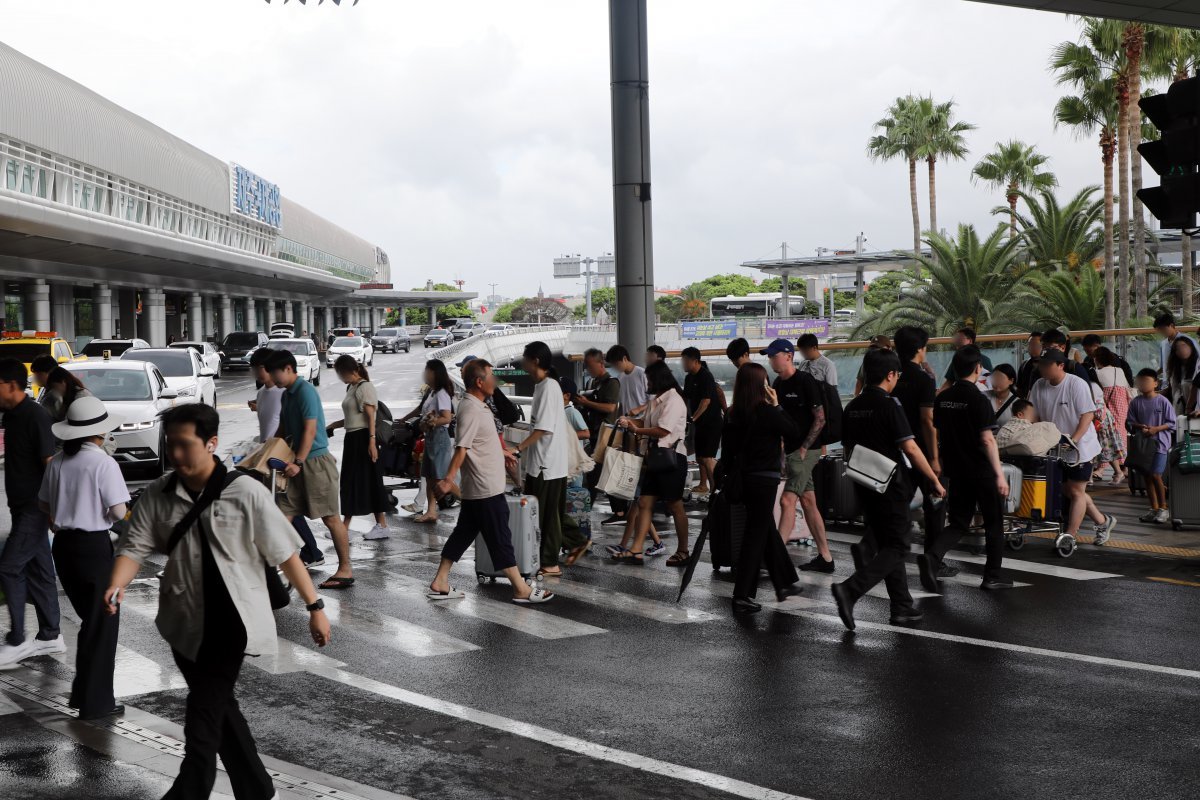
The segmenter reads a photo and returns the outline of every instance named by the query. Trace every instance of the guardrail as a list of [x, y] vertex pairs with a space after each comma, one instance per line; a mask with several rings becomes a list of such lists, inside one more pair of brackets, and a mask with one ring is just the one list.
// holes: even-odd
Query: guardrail
[[[544, 341], [555, 352], [563, 352], [570, 332], [570, 326], [552, 326], [518, 329], [497, 334], [472, 336], [440, 348], [431, 357], [445, 362], [451, 368], [465, 355], [473, 355], [487, 360], [494, 365], [503, 365], [519, 358], [526, 344], [535, 341]], [[456, 369], [449, 372], [455, 382], [461, 386], [460, 372]]]

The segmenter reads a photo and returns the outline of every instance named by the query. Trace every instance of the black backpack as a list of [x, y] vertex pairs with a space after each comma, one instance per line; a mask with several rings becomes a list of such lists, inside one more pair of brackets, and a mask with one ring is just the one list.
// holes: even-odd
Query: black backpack
[[523, 411], [514, 403], [497, 387], [491, 397], [496, 410], [497, 415], [501, 423], [506, 426], [511, 425], [523, 418]]
[[393, 424], [394, 418], [388, 407], [380, 400], [377, 405], [375, 417], [375, 433], [378, 446], [387, 445], [391, 443], [394, 437], [394, 428]]
[[827, 445], [841, 441], [843, 433], [842, 423], [843, 419], [843, 409], [837, 387], [825, 381], [819, 381], [822, 393], [825, 424], [819, 434], [818, 443], [822, 445]]

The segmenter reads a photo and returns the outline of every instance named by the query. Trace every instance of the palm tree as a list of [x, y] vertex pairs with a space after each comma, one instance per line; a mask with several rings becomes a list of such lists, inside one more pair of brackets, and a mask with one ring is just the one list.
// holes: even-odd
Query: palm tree
[[1142, 63], [1145, 44], [1145, 26], [1139, 22], [1130, 22], [1125, 24], [1122, 41], [1125, 52], [1129, 85], [1128, 107], [1126, 113], [1127, 133], [1125, 137], [1125, 143], [1129, 150], [1132, 183], [1131, 194], [1133, 221], [1133, 252], [1135, 276], [1135, 298], [1136, 314], [1138, 318], [1146, 318], [1148, 311], [1148, 287], [1146, 267], [1146, 250], [1143, 206], [1136, 193], [1142, 188], [1141, 166], [1142, 160], [1136, 148], [1142, 140], [1143, 115], [1140, 108]]
[[912, 109], [917, 100], [910, 95], [896, 99], [886, 112], [886, 116], [875, 123], [874, 127], [878, 132], [868, 140], [867, 151], [872, 160], [887, 161], [897, 158], [907, 159], [909, 169], [909, 183], [913, 233], [913, 252], [919, 256], [921, 248], [921, 230], [917, 191], [917, 162], [919, 155], [919, 145], [914, 135]]
[[1010, 215], [1010, 237], [1015, 237], [1017, 232], [1017, 202], [1023, 191], [1045, 191], [1057, 185], [1057, 180], [1052, 173], [1039, 171], [1049, 161], [1048, 157], [1037, 152], [1035, 147], [1016, 140], [1005, 143], [997, 142], [995, 151], [984, 157], [972, 170], [972, 180], [982, 180], [996, 187], [1005, 189]]
[[[1200, 64], [1200, 32], [1190, 29], [1162, 26], [1147, 26], [1144, 60], [1147, 74], [1156, 78], [1164, 78], [1173, 83], [1187, 79]], [[1185, 232], [1181, 238], [1182, 267], [1181, 272], [1182, 311], [1185, 318], [1190, 318], [1193, 313], [1194, 278], [1191, 266], [1192, 240]]]
[[1098, 133], [1103, 169], [1103, 244], [1105, 300], [1104, 326], [1110, 329], [1116, 326], [1114, 241], [1113, 229], [1114, 215], [1113, 165], [1117, 143], [1117, 127], [1118, 109], [1113, 78], [1109, 77], [1086, 85], [1078, 95], [1060, 98], [1054, 109], [1055, 126], [1065, 125], [1072, 128], [1080, 138]]
[[1031, 330], [1065, 326], [1070, 330], [1095, 330], [1103, 324], [1103, 299], [1106, 290], [1103, 280], [1098, 272], [1089, 266], [1074, 272], [1065, 271], [1035, 272], [1023, 293], [1022, 314], [1023, 320]]
[[935, 103], [931, 97], [919, 97], [910, 109], [913, 115], [913, 130], [918, 142], [918, 156], [926, 160], [928, 173], [929, 205], [929, 230], [938, 233], [935, 168], [938, 158], [961, 160], [968, 154], [964, 134], [977, 128], [971, 124], [953, 119], [954, 101]]
[[[1083, 188], [1065, 204], [1060, 204], [1053, 192], [1044, 189], [1036, 196], [1022, 192], [1018, 194], [1028, 209], [1027, 214], [1017, 214], [1015, 218], [1020, 231], [1024, 260], [1042, 270], [1065, 270], [1075, 273], [1089, 267], [1093, 271], [1099, 267], [1105, 241], [1102, 230], [1102, 222], [1105, 211], [1104, 199], [1094, 196], [1100, 191], [1097, 186]], [[1011, 214], [1011, 208], [1001, 206], [995, 209], [996, 214]]]
[[919, 325], [935, 336], [949, 335], [959, 327], [970, 326], [981, 332], [1014, 332], [1024, 329], [1020, 310], [1025, 290], [1031, 279], [1029, 271], [1021, 267], [1019, 240], [1007, 238], [1007, 225], [1000, 225], [983, 241], [973, 226], [959, 224], [955, 239], [931, 231], [926, 240], [931, 250], [930, 256], [917, 256], [919, 273], [904, 291], [904, 300], [889, 305], [864, 320], [854, 331], [853, 336], [889, 331], [906, 324]]

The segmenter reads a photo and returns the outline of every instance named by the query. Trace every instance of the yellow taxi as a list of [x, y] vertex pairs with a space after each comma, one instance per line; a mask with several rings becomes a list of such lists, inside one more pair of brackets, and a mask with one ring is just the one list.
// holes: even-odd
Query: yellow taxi
[[[28, 371], [33, 360], [43, 355], [52, 355], [59, 364], [78, 360], [67, 341], [59, 336], [56, 331], [11, 331], [0, 334], [0, 358], [14, 358], [23, 363]], [[35, 397], [40, 393], [41, 387], [34, 384], [30, 375], [30, 390]]]

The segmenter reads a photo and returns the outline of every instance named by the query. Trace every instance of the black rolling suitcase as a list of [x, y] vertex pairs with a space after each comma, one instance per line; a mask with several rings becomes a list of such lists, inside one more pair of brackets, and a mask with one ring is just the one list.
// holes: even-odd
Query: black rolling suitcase
[[854, 483], [846, 474], [846, 463], [841, 453], [822, 457], [817, 464], [814, 485], [818, 507], [825, 522], [861, 522], [862, 518]]
[[723, 567], [734, 567], [740, 555], [745, 531], [746, 513], [744, 505], [729, 502], [724, 491], [717, 491], [711, 495], [708, 512], [702, 525], [706, 528], [713, 569], [718, 570]]

